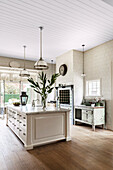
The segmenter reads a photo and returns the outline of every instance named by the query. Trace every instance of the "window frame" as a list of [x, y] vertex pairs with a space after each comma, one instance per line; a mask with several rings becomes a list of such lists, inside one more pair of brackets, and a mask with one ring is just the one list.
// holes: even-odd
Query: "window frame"
[[[101, 97], [102, 95], [102, 81], [99, 77], [99, 79], [94, 79], [86, 80], [85, 85], [85, 96], [88, 97]], [[98, 95], [89, 95], [89, 86], [87, 87], [87, 85], [87, 81], [89, 85], [89, 81], [90, 82], [96, 82], [94, 81], [99, 81], [100, 83], [100, 94]], [[88, 92], [87, 89], [87, 88], [88, 88]]]

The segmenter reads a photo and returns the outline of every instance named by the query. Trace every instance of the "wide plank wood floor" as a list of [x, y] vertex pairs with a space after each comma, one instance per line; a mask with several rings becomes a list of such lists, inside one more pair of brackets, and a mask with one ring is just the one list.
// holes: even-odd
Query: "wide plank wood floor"
[[0, 121], [0, 170], [113, 170], [113, 132], [96, 128], [96, 132], [92, 131], [91, 127], [83, 126], [73, 126], [71, 129], [72, 141], [68, 142], [63, 141], [43, 146], [37, 147], [30, 151], [26, 151], [23, 146], [23, 145], [20, 141], [14, 134], [6, 125], [5, 127], [5, 121], [1, 120]]

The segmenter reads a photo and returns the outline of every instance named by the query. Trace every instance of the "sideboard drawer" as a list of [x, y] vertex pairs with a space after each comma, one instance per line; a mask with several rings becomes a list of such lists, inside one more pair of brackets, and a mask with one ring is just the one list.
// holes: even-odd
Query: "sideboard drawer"
[[82, 113], [92, 114], [92, 111], [90, 110], [82, 110]]

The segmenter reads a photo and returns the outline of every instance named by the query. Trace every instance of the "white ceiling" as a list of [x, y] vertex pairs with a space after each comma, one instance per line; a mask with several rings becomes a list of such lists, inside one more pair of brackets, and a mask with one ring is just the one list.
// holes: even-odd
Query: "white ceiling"
[[54, 62], [56, 57], [67, 51], [73, 49], [82, 50], [82, 43], [86, 44], [85, 50], [89, 49], [107, 41], [113, 39], [113, 7], [103, 1], [99, 0], [0, 0], [0, 55], [5, 56], [19, 58], [23, 59], [23, 45], [27, 45], [26, 54], [26, 59], [35, 60], [39, 59], [39, 31], [38, 26], [44, 26], [43, 35], [43, 58], [49, 63], [53, 58]]

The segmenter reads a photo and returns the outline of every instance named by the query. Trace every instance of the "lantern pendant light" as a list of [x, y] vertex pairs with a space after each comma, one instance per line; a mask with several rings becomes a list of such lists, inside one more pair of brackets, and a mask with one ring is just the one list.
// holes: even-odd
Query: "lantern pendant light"
[[24, 44], [23, 48], [24, 46], [24, 69], [20, 72], [19, 76], [22, 77], [26, 78], [30, 76], [29, 72], [26, 70], [25, 65], [25, 50], [26, 46]]
[[42, 58], [42, 33], [43, 27], [41, 27], [43, 26], [39, 27], [40, 31], [40, 59], [35, 63], [34, 67], [38, 70], [47, 70], [49, 68], [47, 64]]
[[87, 76], [86, 75], [84, 72], [84, 49], [85, 45], [84, 44], [82, 45], [83, 49], [83, 73], [80, 75], [83, 77]]

